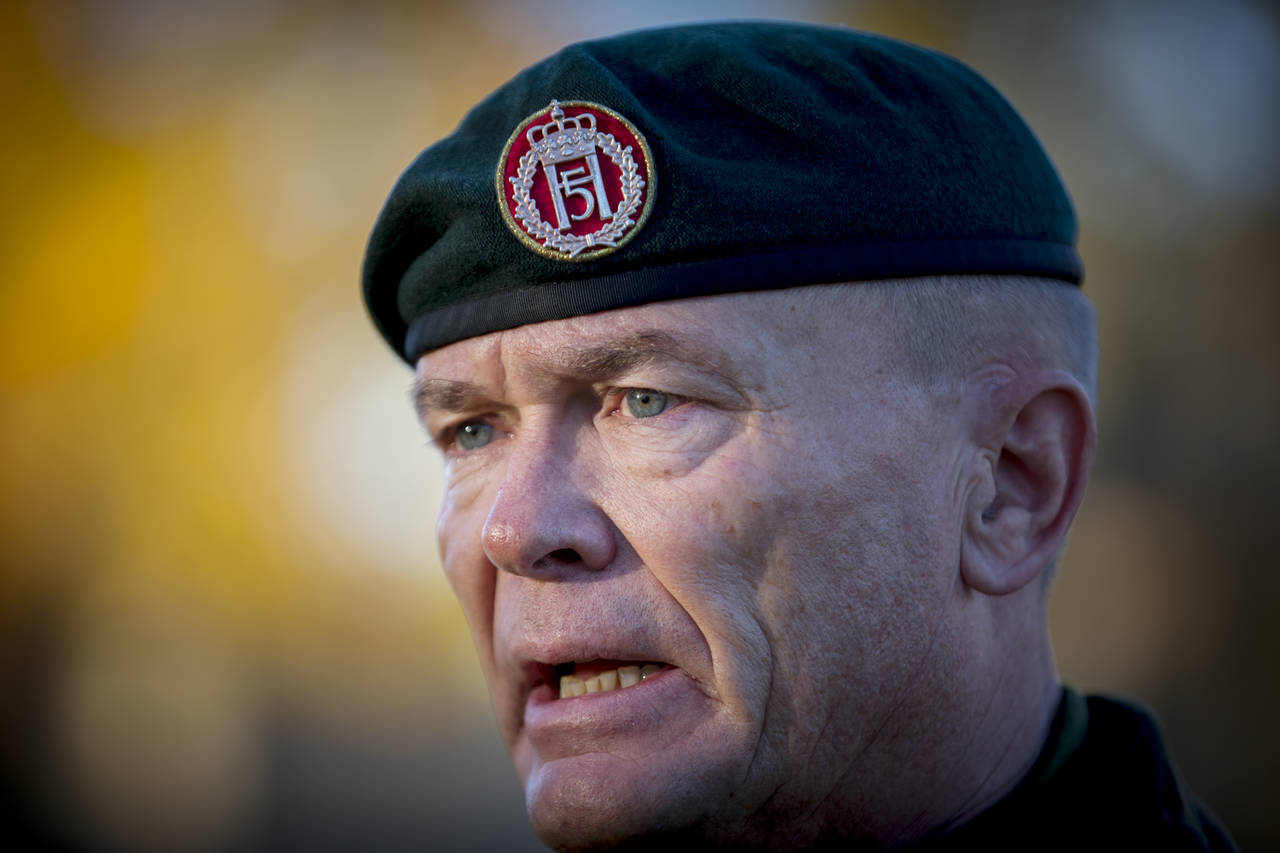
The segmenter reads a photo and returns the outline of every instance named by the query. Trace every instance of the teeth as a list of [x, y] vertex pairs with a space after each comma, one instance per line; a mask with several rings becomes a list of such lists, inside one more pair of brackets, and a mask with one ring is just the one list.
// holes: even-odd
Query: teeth
[[560, 698], [571, 698], [585, 694], [586, 688], [583, 680], [572, 675], [566, 675], [561, 678], [560, 683]]
[[617, 669], [604, 671], [585, 679], [573, 674], [561, 675], [559, 682], [559, 698], [573, 698], [590, 693], [607, 692], [636, 685], [641, 681], [661, 671], [661, 666], [657, 664], [646, 664], [642, 666], [624, 666]]

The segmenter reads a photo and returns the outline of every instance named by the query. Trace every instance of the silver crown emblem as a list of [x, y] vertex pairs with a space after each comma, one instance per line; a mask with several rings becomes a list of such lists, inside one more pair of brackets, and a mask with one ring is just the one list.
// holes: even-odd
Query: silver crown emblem
[[531, 127], [525, 135], [543, 165], [552, 165], [571, 160], [585, 157], [594, 153], [596, 145], [596, 118], [589, 112], [567, 118], [558, 101], [552, 100], [551, 122]]

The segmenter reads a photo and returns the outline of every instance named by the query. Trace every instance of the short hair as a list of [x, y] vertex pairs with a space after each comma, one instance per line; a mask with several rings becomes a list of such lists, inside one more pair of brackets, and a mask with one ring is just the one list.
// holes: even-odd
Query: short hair
[[881, 314], [896, 334], [892, 357], [899, 358], [908, 378], [925, 388], [944, 388], [994, 360], [1004, 360], [1013, 366], [1062, 369], [1078, 380], [1095, 406], [1097, 402], [1098, 343], [1096, 311], [1080, 288], [1060, 280], [1008, 275], [955, 275], [914, 279], [861, 282], [838, 286], [839, 291], [855, 299], [867, 300], [866, 309]]
[[[1081, 383], [1095, 409], [1097, 404], [1098, 343], [1096, 312], [1090, 299], [1077, 287], [1059, 280], [1007, 275], [952, 275], [903, 280], [882, 280], [805, 288], [807, 297], [823, 310], [865, 312], [894, 332], [887, 356], [901, 371], [902, 379], [928, 391], [946, 393], [956, 390], [967, 376], [986, 365], [1002, 361], [1016, 368], [1062, 369]], [[1061, 548], [1041, 569], [1042, 600], [1049, 594], [1061, 554]]]

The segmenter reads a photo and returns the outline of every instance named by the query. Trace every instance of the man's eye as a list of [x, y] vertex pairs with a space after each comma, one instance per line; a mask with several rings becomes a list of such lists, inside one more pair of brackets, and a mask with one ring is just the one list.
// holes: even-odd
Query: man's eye
[[495, 431], [493, 426], [482, 421], [470, 421], [461, 425], [456, 431], [455, 440], [459, 448], [468, 451], [478, 449], [490, 443], [495, 437]]
[[626, 392], [625, 401], [627, 408], [631, 415], [639, 419], [652, 417], [662, 413], [672, 406], [673, 400], [671, 396], [661, 392], [648, 389], [631, 389]]

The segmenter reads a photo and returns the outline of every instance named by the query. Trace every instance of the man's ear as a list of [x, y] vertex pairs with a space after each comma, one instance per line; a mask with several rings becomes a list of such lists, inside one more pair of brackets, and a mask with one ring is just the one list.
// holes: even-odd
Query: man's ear
[[1017, 591], [1036, 578], [1060, 551], [1084, 492], [1096, 445], [1096, 424], [1092, 406], [1081, 384], [1065, 372], [1044, 370], [1021, 374], [1003, 383], [978, 383], [975, 387], [974, 435], [979, 447], [966, 500], [960, 568], [966, 586], [989, 595], [1002, 595]]

